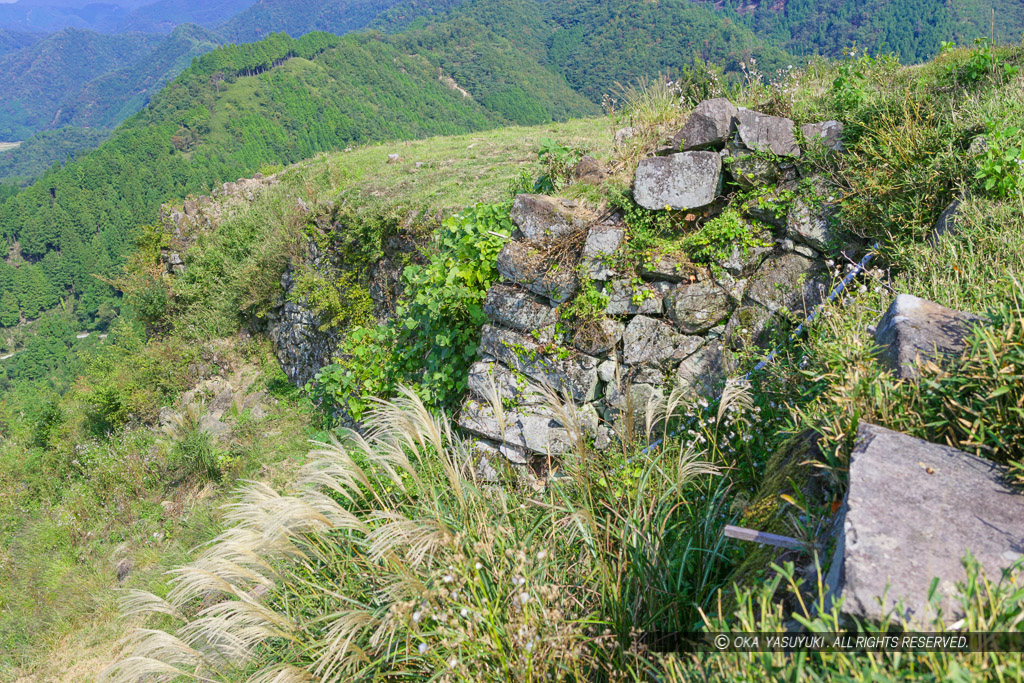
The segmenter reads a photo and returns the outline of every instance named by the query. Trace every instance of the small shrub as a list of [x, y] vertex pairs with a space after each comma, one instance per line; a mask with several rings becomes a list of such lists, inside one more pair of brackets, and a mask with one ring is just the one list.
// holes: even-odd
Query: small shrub
[[987, 126], [986, 145], [985, 150], [978, 161], [978, 169], [975, 176], [981, 183], [983, 191], [994, 197], [1003, 197], [1021, 192], [1024, 188], [1024, 155], [1022, 155], [1022, 140], [1024, 134], [1017, 126], [1006, 126], [996, 121], [988, 121]]
[[548, 138], [542, 138], [538, 156], [544, 170], [536, 182], [534, 190], [538, 192], [547, 193], [555, 192], [572, 183], [574, 168], [588, 151], [579, 147], [570, 148]]
[[753, 226], [734, 210], [727, 210], [719, 216], [706, 222], [698, 231], [684, 238], [683, 247], [695, 262], [713, 264], [728, 257], [734, 248], [738, 247], [745, 252], [750, 248], [771, 245], [758, 238], [752, 230]]

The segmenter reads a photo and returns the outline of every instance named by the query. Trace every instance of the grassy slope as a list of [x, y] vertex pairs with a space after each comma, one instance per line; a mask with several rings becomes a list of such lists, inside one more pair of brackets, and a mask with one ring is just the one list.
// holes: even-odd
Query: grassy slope
[[[279, 401], [268, 421], [242, 431], [240, 450], [248, 455], [237, 471], [223, 484], [206, 487], [142, 473], [118, 480], [115, 486], [98, 465], [88, 477], [73, 477], [54, 498], [42, 502], [22, 483], [54, 476], [45, 461], [58, 455], [53, 450], [32, 447], [32, 434], [24, 430], [0, 444], [0, 653], [0, 679], [28, 676], [32, 680], [88, 681], [110, 661], [123, 628], [116, 620], [116, 562], [127, 556], [136, 564], [124, 587], [162, 590], [163, 572], [186, 559], [190, 549], [214, 536], [219, 526], [218, 506], [227, 501], [236, 478], [253, 478], [280, 486], [308, 449], [305, 440], [318, 432], [310, 423], [309, 406], [280, 387], [274, 360], [265, 346], [246, 361], [260, 367], [261, 383], [274, 387]], [[344, 192], [347, 201], [367, 213], [418, 211], [451, 213], [478, 201], [495, 201], [507, 197], [507, 184], [522, 168], [534, 169], [539, 138], [551, 136], [565, 143], [590, 147], [600, 156], [607, 156], [609, 134], [602, 121], [577, 121], [530, 128], [513, 127], [465, 135], [359, 147], [350, 152], [322, 155], [280, 172], [281, 183], [224, 222], [217, 231], [205, 237], [197, 249], [213, 257], [231, 247], [246, 253], [281, 230], [297, 196], [314, 206], [325, 206]], [[238, 308], [222, 307], [232, 288], [243, 288], [247, 264], [241, 259], [228, 265], [222, 281], [208, 291], [204, 309], [223, 316], [223, 327], [238, 329]], [[130, 461], [154, 448], [156, 428], [146, 425], [117, 438], [124, 446], [110, 451], [109, 459]], [[105, 487], [136, 490], [127, 509], [103, 508], [113, 499]], [[62, 434], [60, 452], [97, 441], [84, 432]], [[9, 396], [0, 405], [0, 420], [9, 431], [22, 422], [11, 412], [15, 400]], [[241, 353], [238, 340], [230, 337], [211, 345], [238, 362]], [[167, 516], [160, 505], [163, 500], [186, 500], [188, 513]], [[64, 404], [71, 415], [82, 413], [81, 397], [70, 396]], [[169, 343], [182, 349], [197, 343], [172, 334]], [[191, 309], [178, 321], [183, 328], [196, 319]], [[389, 153], [399, 153], [400, 163], [386, 163]], [[26, 448], [37, 455], [25, 463]], [[255, 235], [244, 228], [255, 223]], [[81, 518], [68, 524], [75, 511]], [[242, 233], [249, 242], [237, 244]]]
[[[689, 593], [691, 582], [716, 588], [741, 575], [764, 603], [778, 598], [766, 567], [773, 557], [755, 556], [747, 545], [721, 542], [721, 521], [748, 516], [780, 532], [819, 540], [845, 490], [845, 461], [858, 420], [870, 421], [977, 452], [1001, 462], [1024, 467], [1024, 424], [1019, 413], [1024, 365], [1020, 340], [1024, 269], [1023, 175], [1016, 167], [998, 175], [1014, 181], [1006, 197], [985, 190], [974, 175], [989, 157], [973, 158], [967, 152], [973, 126], [985, 122], [993, 149], [1020, 155], [1019, 131], [1004, 141], [999, 134], [1020, 122], [1022, 74], [1003, 69], [1022, 63], [1019, 47], [998, 50], [989, 70], [971, 71], [979, 52], [956, 51], [921, 69], [902, 69], [887, 61], [820, 64], [794, 77], [788, 99], [756, 87], [734, 94], [741, 105], [767, 101], [774, 112], [791, 115], [799, 122], [837, 117], [852, 123], [848, 154], [833, 160], [808, 155], [807, 160], [839, 185], [842, 228], [883, 244], [878, 264], [842, 301], [828, 308], [805, 342], [788, 346], [749, 391], [753, 408], [741, 407], [721, 430], [722, 415], [684, 404], [685, 421], [713, 445], [694, 445], [701, 456], [728, 465], [729, 497], [721, 509], [707, 503], [702, 489], [653, 458], [674, 458], [676, 445], [632, 464], [632, 477], [609, 488], [594, 480], [599, 471], [619, 472], [628, 454], [579, 452], [587, 467], [566, 467], [567, 480], [524, 492], [513, 485], [495, 501], [465, 485], [466, 504], [424, 453], [417, 456], [418, 472], [429, 483], [407, 497], [384, 485], [383, 497], [409, 518], [445, 526], [456, 539], [450, 544], [438, 543], [436, 564], [408, 562], [393, 573], [362, 556], [356, 542], [327, 542], [337, 573], [285, 584], [269, 605], [304, 620], [301, 633], [318, 652], [281, 649], [267, 655], [307, 667], [325, 647], [320, 615], [354, 606], [368, 621], [388, 609], [390, 601], [366, 586], [386, 585], [411, 571], [435, 591], [393, 607], [408, 618], [386, 624], [404, 639], [430, 645], [402, 662], [369, 641], [368, 632], [353, 627], [359, 645], [369, 647], [381, 668], [399, 667], [424, 676], [455, 659], [455, 675], [472, 681], [483, 661], [516, 680], [533, 667], [568, 665], [565, 654], [592, 643], [594, 635], [563, 617], [568, 604], [589, 603], [595, 612], [570, 614], [626, 629], [644, 627], [667, 602], [649, 597], [700, 597], [711, 622], [740, 618], [748, 630], [782, 630], [784, 617], [710, 594]], [[780, 655], [666, 658], [664, 680], [937, 680], [959, 672], [966, 680], [1000, 673], [1006, 681], [1022, 675], [1022, 656], [1017, 653], [952, 659], [941, 655], [787, 658]], [[896, 382], [875, 362], [869, 329], [898, 290], [921, 295], [951, 306], [982, 311], [1013, 300], [1008, 320], [995, 322], [1007, 339], [979, 338], [955, 373], [926, 368], [922, 384]], [[993, 603], [970, 609], [968, 628], [1020, 628], [1021, 598], [1003, 585]], [[947, 201], [967, 190], [974, 196], [963, 208], [961, 233], [932, 248], [925, 239]], [[766, 469], [795, 433], [813, 432], [821, 452], [793, 447], [795, 492]], [[462, 605], [490, 615], [483, 637], [467, 639], [458, 619], [430, 619], [430, 610], [456, 615]], [[744, 557], [755, 559], [761, 572], [706, 577], [702, 552], [722, 551], [726, 567], [741, 568]], [[526, 609], [509, 608], [509, 593], [521, 590], [523, 575], [539, 610], [558, 609], [555, 620], [538, 611], [536, 621], [519, 622]], [[312, 164], [322, 177], [308, 190], [311, 198], [330, 196], [334, 185], [345, 188], [345, 168]], [[665, 510], [696, 510], [695, 524], [674, 527], [684, 538], [662, 536]], [[604, 525], [584, 543], [564, 520], [575, 505], [583, 509], [574, 519]], [[508, 652], [506, 637], [541, 631], [532, 663], [521, 647]], [[492, 594], [474, 584], [473, 556], [481, 557], [496, 588]], [[959, 423], [968, 402], [984, 440]], [[320, 580], [356, 601], [326, 599]], [[789, 554], [798, 567], [814, 566], [807, 554]], [[459, 599], [442, 586], [453, 581], [463, 595]], [[836, 630], [826, 614], [815, 627]], [[408, 612], [418, 608], [429, 617], [423, 621]], [[818, 457], [823, 468], [804, 463], [808, 457]], [[557, 603], [560, 590], [573, 598]], [[379, 204], [388, 204], [383, 183]]]

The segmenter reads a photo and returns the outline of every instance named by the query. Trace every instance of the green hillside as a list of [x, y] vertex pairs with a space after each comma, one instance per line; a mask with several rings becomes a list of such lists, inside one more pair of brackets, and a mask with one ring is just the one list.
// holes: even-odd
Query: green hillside
[[[253, 45], [227, 47], [202, 57], [92, 153], [50, 173], [0, 207], [0, 232], [10, 244], [17, 244], [20, 258], [0, 265], [4, 288], [16, 292], [22, 318], [33, 319], [65, 298], [72, 303], [83, 325], [103, 324], [96, 314], [117, 300], [112, 288], [92, 275], [112, 277], [132, 247], [138, 227], [154, 220], [160, 202], [208, 191], [217, 184], [252, 174], [267, 164], [293, 163], [321, 152], [374, 140], [405, 139], [475, 130], [513, 123], [536, 123], [596, 112], [596, 108], [543, 67], [513, 57], [510, 46], [497, 39], [485, 40], [472, 65], [476, 76], [463, 90], [443, 72], [446, 55], [479, 41], [480, 27], [462, 26], [452, 33], [465, 41], [409, 53], [398, 40], [390, 41], [375, 35], [343, 37], [312, 33], [297, 41], [281, 35]], [[502, 74], [490, 83], [485, 74]]]
[[296, 38], [314, 30], [340, 34], [365, 28], [383, 11], [395, 4], [396, 0], [258, 0], [219, 27], [219, 32], [231, 41], [240, 43], [258, 41], [273, 33], [284, 32]]
[[94, 78], [112, 70], [133, 64], [148, 56], [163, 39], [159, 36], [140, 34], [106, 35], [74, 29], [65, 29], [21, 50], [0, 57], [0, 81], [5, 83], [4, 98], [0, 105], [0, 140], [20, 140], [29, 137], [38, 130], [55, 126], [60, 112], [60, 104], [67, 96]]
[[[614, 118], [567, 121], [357, 146], [307, 158], [206, 201], [190, 198], [194, 220], [175, 220], [184, 191], [272, 156], [299, 159], [351, 119], [377, 135], [429, 134], [446, 126], [493, 126], [501, 115], [438, 80], [436, 59], [484, 85], [471, 61], [436, 52], [422, 58], [378, 34], [340, 38], [314, 34], [216, 50], [201, 59], [93, 154], [51, 174], [3, 206], [46, 215], [15, 241], [22, 257], [15, 292], [42, 290], [56, 260], [121, 244], [123, 263], [106, 271], [126, 297], [97, 311], [110, 335], [80, 337], [74, 304], [5, 331], [0, 438], [0, 678], [59, 681], [515, 681], [924, 683], [1022, 679], [1022, 652], [764, 652], [654, 651], [642, 633], [859, 633], [1022, 634], [1024, 558], [1005, 552], [1006, 575], [982, 574], [969, 558], [958, 594], [963, 615], [940, 614], [921, 626], [895, 611], [883, 622], [844, 619], [823, 586], [852, 480], [851, 455], [864, 422], [903, 432], [1002, 480], [976, 495], [1015, 506], [1024, 484], [1024, 152], [1024, 50], [1019, 45], [949, 49], [919, 68], [864, 55], [793, 68], [784, 81], [786, 96], [756, 80], [660, 82], [636, 88]], [[730, 344], [747, 330], [706, 332], [731, 362], [730, 382], [700, 396], [671, 390], [677, 378], [648, 375], [667, 395], [624, 407], [605, 444], [588, 434], [569, 397], [545, 396], [545, 427], [566, 426], [567, 449], [524, 466], [476, 449], [454, 413], [481, 338], [502, 249], [517, 242], [508, 213], [522, 191], [546, 194], [533, 200], [586, 219], [585, 229], [539, 236], [522, 258], [550, 257], [550, 275], [574, 270], [585, 241], [613, 223], [622, 240], [601, 264], [625, 277], [627, 307], [648, 302], [644, 272], [657, 267], [687, 292], [707, 286], [682, 269], [730, 286], [759, 279], [767, 261], [814, 261], [827, 292], [868, 252], [876, 258], [798, 337], [788, 336], [800, 316], [783, 306], [763, 348]], [[634, 196], [636, 172], [706, 94], [792, 119], [796, 127], [834, 119], [845, 125], [841, 154], [800, 137], [801, 157], [781, 159], [765, 149], [744, 158], [770, 165], [752, 189], [731, 175], [713, 203], [695, 210], [643, 209]], [[914, 363], [917, 378], [899, 378], [879, 359], [878, 320], [899, 292], [977, 314], [958, 356]], [[550, 344], [524, 334], [506, 346], [521, 363], [574, 361], [582, 323], [626, 320], [606, 310], [615, 285], [581, 276], [579, 292], [557, 307], [529, 295], [517, 300], [556, 316]], [[342, 345], [305, 393], [288, 382], [268, 335], [270, 312], [291, 306], [314, 317], [305, 332], [336, 331]], [[880, 520], [921, 524], [904, 507], [944, 502], [903, 496], [903, 479], [881, 484]], [[124, 203], [138, 209], [137, 225], [84, 244], [88, 229]], [[724, 536], [728, 523], [787, 537], [785, 549]], [[800, 240], [798, 204], [830, 216], [823, 234]], [[494, 386], [490, 406], [496, 416], [522, 414], [526, 393], [505, 396]], [[938, 471], [913, 458], [914, 481], [958, 482], [954, 462]], [[341, 429], [340, 405], [366, 409], [361, 433]], [[425, 21], [395, 40], [435, 40], [439, 28]], [[951, 230], [937, 236], [933, 227], [952, 200], [960, 201]], [[161, 193], [179, 197], [157, 221], [146, 204]], [[573, 169], [588, 152], [605, 173], [580, 178]], [[478, 59], [498, 59], [455, 32], [455, 43]], [[371, 297], [397, 277], [380, 318]], [[635, 137], [612, 144], [620, 120], [634, 123]], [[58, 256], [43, 233], [63, 219]], [[1019, 535], [1014, 527], [989, 530], [1012, 548]], [[615, 348], [601, 362], [616, 361], [608, 393], [624, 369]], [[168, 273], [167, 251], [183, 257], [184, 272]], [[777, 343], [773, 362], [741, 379]], [[649, 313], [668, 330], [673, 311]], [[779, 180], [782, 168], [799, 169], [800, 180]], [[786, 290], [784, 282], [767, 282], [766, 297]], [[511, 385], [535, 381], [513, 371]]]

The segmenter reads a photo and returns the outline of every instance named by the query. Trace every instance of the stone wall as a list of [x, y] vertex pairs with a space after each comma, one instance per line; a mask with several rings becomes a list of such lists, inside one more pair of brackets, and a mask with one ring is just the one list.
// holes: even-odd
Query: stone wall
[[[801, 186], [811, 186], [827, 192], [800, 166], [801, 151], [792, 121], [736, 108], [724, 99], [701, 103], [676, 137], [670, 153], [640, 161], [633, 194], [639, 204], [653, 210], [693, 212], [705, 220], [729, 207], [739, 209], [764, 246], [736, 249], [716, 264], [694, 264], [681, 249], [667, 247], [639, 258], [628, 246], [629, 231], [618, 212], [599, 215], [577, 203], [543, 196], [519, 195], [510, 215], [518, 229], [498, 257], [499, 280], [488, 293], [479, 356], [470, 373], [468, 392], [458, 424], [476, 437], [483, 453], [500, 453], [513, 464], [527, 465], [561, 453], [568, 445], [568, 433], [545, 401], [545, 391], [569, 397], [579, 412], [579, 421], [599, 449], [609, 444], [628, 410], [643, 412], [651, 396], [664, 396], [677, 387], [689, 393], [714, 393], [735, 368], [734, 350], [765, 343], [765, 331], [773, 324], [789, 321], [818, 304], [829, 281], [822, 253], [836, 248], [827, 201], [801, 199]], [[608, 298], [602, 316], [581, 331], [566, 316], [573, 297], [591, 288]], [[806, 127], [802, 135], [812, 144], [838, 150], [835, 122]], [[759, 200], [738, 206], [731, 193], [748, 188], [765, 188]]]

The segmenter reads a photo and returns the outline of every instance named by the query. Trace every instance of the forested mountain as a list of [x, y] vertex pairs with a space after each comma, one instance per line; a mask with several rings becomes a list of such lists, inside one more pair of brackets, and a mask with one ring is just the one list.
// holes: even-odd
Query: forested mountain
[[[20, 312], [4, 318], [10, 324], [37, 316], [63, 299], [74, 300], [82, 324], [104, 324], [98, 313], [115, 301], [113, 288], [93, 275], [112, 277], [133, 245], [137, 227], [155, 219], [157, 206], [168, 199], [206, 191], [218, 183], [254, 173], [264, 165], [295, 162], [320, 152], [370, 140], [409, 138], [469, 131], [518, 122], [534, 122], [597, 113], [597, 108], [540, 65], [516, 58], [509, 44], [480, 26], [465, 22], [450, 28], [451, 43], [409, 54], [404, 43], [375, 34], [340, 37], [314, 32], [297, 41], [279, 34], [254, 45], [229, 46], [203, 56], [94, 152], [50, 173], [0, 207], [0, 231], [13, 250], [12, 264], [0, 263], [0, 289], [14, 294]], [[473, 72], [479, 75], [460, 89], [437, 65], [452, 60], [450, 53], [481, 45], [473, 54]], [[491, 83], [480, 74], [502, 74]]]
[[0, 29], [10, 29], [18, 31], [48, 33], [70, 28], [86, 29], [103, 33], [116, 33], [128, 31], [167, 33], [180, 24], [192, 23], [207, 27], [215, 26], [252, 4], [252, 0], [208, 0], [204, 2], [193, 0], [116, 0], [109, 2], [95, 2], [91, 0], [17, 0], [13, 2], [0, 3]]
[[134, 33], [115, 36], [76, 29], [65, 29], [21, 50], [0, 57], [0, 82], [4, 82], [4, 96], [0, 104], [0, 140], [21, 140], [40, 130], [55, 126], [61, 102], [83, 85], [104, 73], [136, 63], [150, 55], [163, 38], [159, 36]]
[[0, 183], [24, 183], [40, 176], [57, 161], [64, 162], [70, 157], [76, 157], [95, 148], [108, 136], [108, 132], [103, 130], [68, 126], [59, 129], [37, 133], [17, 147], [0, 153]]
[[325, 31], [339, 35], [366, 27], [383, 11], [396, 4], [397, 0], [259, 0], [218, 28], [219, 32], [231, 41], [241, 43], [259, 40], [272, 33], [281, 32], [297, 37], [312, 31]]
[[13, 31], [5, 29], [0, 29], [0, 56], [21, 50], [34, 44], [43, 38], [43, 34], [33, 33], [25, 33]]
[[179, 27], [168, 36], [134, 33], [107, 35], [76, 29], [65, 29], [21, 50], [0, 57], [0, 80], [6, 84], [3, 100], [0, 104], [0, 140], [23, 140], [36, 132], [66, 125], [110, 128], [140, 109], [152, 93], [158, 90], [190, 63], [193, 57], [206, 52], [220, 43], [217, 37], [201, 28], [187, 25]]

